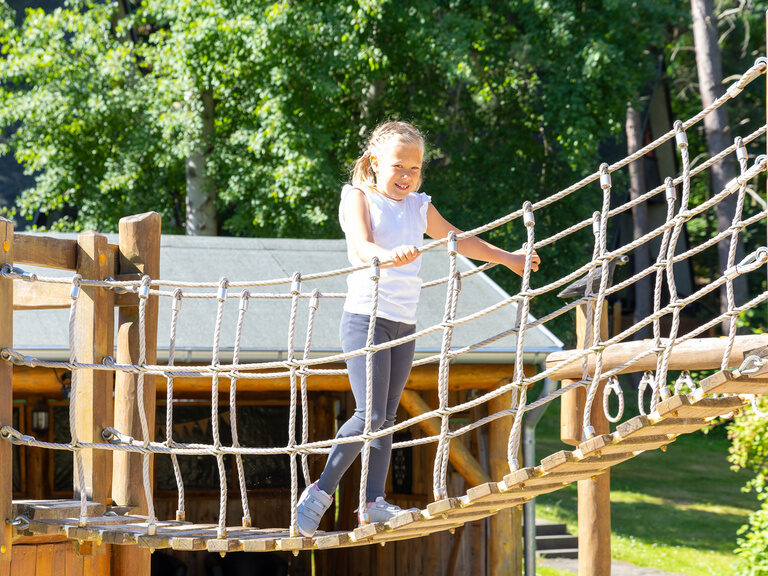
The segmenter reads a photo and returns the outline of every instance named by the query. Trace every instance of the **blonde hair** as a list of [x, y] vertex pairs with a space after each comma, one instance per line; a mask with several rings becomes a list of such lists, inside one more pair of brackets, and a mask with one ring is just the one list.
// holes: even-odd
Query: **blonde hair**
[[404, 142], [417, 144], [424, 150], [424, 138], [418, 129], [410, 123], [402, 121], [387, 121], [377, 126], [370, 135], [362, 155], [355, 161], [351, 173], [351, 183], [356, 186], [363, 185], [374, 187], [376, 183], [375, 175], [372, 168], [370, 158], [379, 150], [381, 146], [394, 139]]

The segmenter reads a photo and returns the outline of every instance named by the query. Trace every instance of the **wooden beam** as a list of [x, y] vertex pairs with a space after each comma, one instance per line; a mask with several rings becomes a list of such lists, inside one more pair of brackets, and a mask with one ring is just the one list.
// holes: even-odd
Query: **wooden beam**
[[[611, 531], [610, 506], [610, 468], [606, 471], [591, 478], [578, 482], [578, 574], [586, 576], [608, 576], [611, 572], [611, 547], [610, 543]], [[603, 388], [606, 384], [602, 383], [597, 391], [591, 413], [591, 424], [595, 431], [595, 435], [608, 434], [610, 430], [608, 421], [605, 416], [602, 407]], [[582, 305], [577, 311], [576, 333], [577, 337], [577, 346], [586, 346], [585, 338], [586, 328], [586, 308]], [[578, 397], [582, 403], [574, 417], [580, 418], [578, 422], [574, 422], [572, 427], [581, 438], [584, 404], [587, 395], [583, 393]], [[603, 307], [601, 318], [600, 337], [603, 341], [609, 337], [607, 301]]]
[[[114, 320], [113, 291], [102, 288], [83, 286], [77, 301], [76, 318], [77, 327], [76, 354], [78, 361], [86, 363], [101, 363], [104, 357], [112, 355], [114, 346]], [[79, 440], [88, 443], [104, 443], [101, 435], [103, 428], [113, 426], [113, 372], [97, 370], [81, 370], [72, 375], [77, 378], [77, 432]], [[76, 472], [74, 478], [76, 498], [84, 488], [89, 499], [107, 505], [111, 503], [111, 451], [90, 449], [81, 451], [85, 473], [85, 486], [81, 487]], [[78, 272], [85, 279], [102, 280], [115, 274], [109, 266], [108, 244], [105, 236], [90, 232], [78, 235]]]
[[15, 263], [68, 270], [77, 270], [77, 244], [75, 240], [55, 238], [41, 235], [17, 234], [15, 240]]
[[30, 282], [16, 279], [14, 281], [13, 306], [14, 310], [31, 310], [54, 309], [69, 308], [71, 301], [70, 295], [71, 285], [67, 284], [58, 284], [38, 282]]
[[[727, 337], [717, 338], [697, 338], [686, 341], [675, 346], [671, 354], [669, 370], [682, 370], [719, 368], [727, 343]], [[653, 347], [653, 340], [648, 340], [618, 343], [605, 349], [602, 358], [602, 372], [611, 370], [643, 352]], [[768, 344], [768, 334], [737, 336], [728, 361], [730, 366], [739, 366], [743, 359], [743, 352]], [[550, 377], [555, 380], [570, 379], [580, 379], [582, 374], [581, 359], [554, 372]], [[619, 373], [639, 372], [656, 369], [656, 354], [650, 354]], [[549, 354], [546, 363], [548, 369], [576, 355], [579, 351], [569, 350]], [[594, 371], [595, 355], [589, 355], [588, 371], [591, 375]]]
[[[501, 379], [510, 377], [514, 366], [505, 364], [455, 364], [451, 369], [449, 386], [450, 390], [462, 390], [471, 388], [485, 390], [494, 388]], [[60, 370], [16, 366], [14, 372], [13, 388], [16, 398], [39, 394], [47, 397], [58, 398], [61, 394], [61, 378], [64, 373]], [[237, 388], [238, 393], [289, 392], [289, 378], [252, 379], [239, 379]], [[199, 397], [210, 397], [211, 378], [176, 376], [174, 380], [174, 390], [181, 396], [190, 398]], [[333, 391], [346, 392], [350, 390], [347, 375], [315, 375], [308, 378], [308, 390], [314, 392]], [[414, 368], [406, 385], [406, 389], [415, 390], [435, 390], [437, 386], [437, 369], [430, 366], [419, 366]], [[156, 379], [157, 398], [165, 398], [167, 381], [163, 377]], [[227, 396], [229, 388], [227, 379], [222, 376], [220, 390], [223, 396]], [[339, 369], [345, 367], [340, 364], [328, 364], [321, 367], [325, 369]]]
[[[490, 576], [522, 575], [522, 513], [518, 508], [503, 510], [490, 518], [490, 534], [488, 564]], [[491, 477], [497, 482], [510, 472], [508, 457], [508, 442], [514, 420], [511, 415], [492, 421], [489, 426], [489, 464]], [[488, 409], [490, 414], [509, 409], [512, 404], [513, 393], [509, 392], [489, 400]]]
[[[122, 218], [119, 223], [119, 235], [118, 274], [145, 274], [158, 279], [160, 270], [161, 219], [158, 213], [148, 213]], [[147, 513], [142, 476], [142, 455], [118, 452], [113, 455], [113, 477], [112, 494], [115, 504], [133, 506], [141, 513]], [[138, 439], [143, 439], [137, 404], [137, 375], [117, 372], [115, 382], [115, 428]], [[139, 363], [139, 311], [137, 307], [119, 307], [117, 362], [132, 364]], [[114, 546], [112, 552], [112, 565], [115, 576], [150, 576], [150, 556], [148, 550], [131, 547]], [[152, 296], [147, 301], [145, 318], [146, 362], [153, 365], [156, 361], [156, 353], [158, 306], [157, 296]], [[156, 378], [149, 376], [144, 379], [144, 406], [151, 439], [154, 433], [156, 395], [155, 384]]]
[[[474, 486], [491, 481], [490, 477], [474, 457], [468, 448], [458, 441], [453, 441], [450, 445], [449, 460], [456, 470], [470, 485]], [[404, 390], [401, 400], [401, 405], [411, 417], [415, 417], [432, 410], [416, 391], [410, 390]], [[418, 423], [429, 436], [440, 435], [440, 420], [436, 417]]]
[[[12, 520], [12, 469], [13, 465], [12, 446], [10, 442], [0, 439], [0, 566], [11, 561], [12, 529], [8, 522]], [[9, 279], [0, 276], [0, 348], [13, 347], [13, 282]], [[13, 426], [12, 406], [13, 402], [13, 364], [0, 360], [0, 426]], [[0, 263], [14, 263], [15, 244], [13, 223], [5, 218], [0, 217]]]

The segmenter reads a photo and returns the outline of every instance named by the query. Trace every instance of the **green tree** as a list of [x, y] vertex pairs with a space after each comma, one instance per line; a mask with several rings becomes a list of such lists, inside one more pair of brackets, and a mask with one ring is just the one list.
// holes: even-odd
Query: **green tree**
[[[610, 1], [516, 0], [503, 4], [477, 0], [267, 2], [260, 0], [144, 0], [124, 15], [112, 4], [88, 0], [75, 0], [51, 14], [30, 10], [18, 28], [8, 7], [4, 8], [0, 36], [4, 57], [0, 67], [0, 126], [7, 137], [7, 147], [35, 178], [35, 186], [24, 192], [17, 206], [22, 217], [67, 207], [71, 215], [49, 224], [57, 229], [113, 228], [121, 214], [151, 209], [162, 212], [166, 232], [187, 230], [190, 185], [205, 194], [196, 206], [215, 203], [218, 232], [237, 235], [335, 237], [341, 234], [335, 216], [339, 187], [366, 131], [389, 116], [412, 120], [425, 131], [432, 150], [424, 187], [447, 217], [466, 229], [552, 194], [598, 168], [597, 145], [621, 131], [627, 102], [635, 99], [667, 41], [668, 28], [686, 12], [684, 3]], [[537, 214], [537, 234], [540, 239], [590, 215], [601, 204], [596, 184]], [[541, 283], [590, 258], [591, 230], [544, 252], [546, 265], [535, 281]], [[519, 247], [524, 228], [517, 221], [491, 233], [492, 240], [507, 247]], [[623, 175], [616, 175], [616, 188], [622, 196]]]

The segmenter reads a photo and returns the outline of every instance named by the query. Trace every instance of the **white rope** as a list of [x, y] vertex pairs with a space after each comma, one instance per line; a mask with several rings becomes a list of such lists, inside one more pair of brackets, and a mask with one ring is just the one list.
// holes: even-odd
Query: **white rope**
[[[301, 292], [301, 276], [298, 272], [294, 274], [291, 289], [292, 296], [288, 336], [288, 361], [293, 362], [295, 355], [295, 330], [298, 307], [298, 296]], [[296, 369], [293, 365], [290, 369], [290, 389], [288, 435], [288, 448], [293, 449], [296, 444], [297, 383]], [[298, 480], [296, 456], [295, 451], [289, 454], [290, 460], [291, 495], [291, 526], [290, 533], [293, 538], [299, 536], [297, 509], [298, 495]]]
[[[250, 527], [252, 523], [249, 507], [247, 488], [243, 463], [242, 455], [235, 455], [243, 513], [242, 522], [242, 527]], [[245, 289], [241, 292], [233, 355], [233, 362], [236, 366], [239, 362], [239, 356], [241, 345], [243, 324], [248, 307], [250, 293]], [[238, 379], [234, 373], [230, 380], [230, 427], [233, 447], [240, 447], [239, 441], [237, 422], [237, 404], [236, 399]]]
[[[183, 293], [180, 288], [176, 290], [176, 295], [172, 303], [172, 312], [170, 330], [170, 337], [168, 359], [168, 365], [172, 366], [175, 361], [176, 338], [178, 321], [178, 317], [181, 309]], [[166, 375], [167, 384], [166, 397], [166, 443], [169, 447], [173, 447], [173, 430], [174, 376], [171, 372]], [[178, 492], [178, 502], [176, 516], [177, 521], [184, 521], [186, 516], [185, 511], [185, 495], [183, 479], [176, 454], [171, 452], [171, 460]]]
[[[622, 389], [616, 376], [612, 376], [607, 381], [603, 391], [603, 410], [605, 415], [609, 422], [615, 423], [621, 420], [624, 412], [624, 397]], [[619, 404], [616, 416], [612, 416], [610, 413], [609, 401], [611, 392], [614, 392], [617, 396]]]

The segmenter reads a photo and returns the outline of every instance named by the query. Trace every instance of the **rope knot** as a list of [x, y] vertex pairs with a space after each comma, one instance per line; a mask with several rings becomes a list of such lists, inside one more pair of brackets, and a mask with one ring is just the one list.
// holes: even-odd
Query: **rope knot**
[[526, 227], [530, 227], [535, 225], [535, 220], [532, 203], [530, 201], [526, 201], [523, 205], [523, 222]]
[[600, 172], [600, 185], [603, 190], [611, 188], [611, 176], [609, 172], [609, 165], [606, 163], [602, 163], [599, 168]]
[[447, 236], [447, 244], [446, 244], [448, 251], [448, 255], [456, 255], [458, 251], [457, 246], [456, 235], [454, 231], [450, 231]]
[[72, 300], [76, 300], [79, 296], [80, 292], [80, 286], [82, 278], [81, 274], [74, 274], [71, 280], [72, 288], [71, 286], [70, 297]]
[[371, 274], [370, 279], [374, 281], [378, 281], [380, 277], [379, 261], [378, 257], [373, 257], [370, 262], [371, 266]]
[[217, 297], [218, 302], [225, 302], [227, 298], [227, 292], [229, 285], [229, 281], [226, 277], [222, 277], [219, 282]]
[[240, 298], [240, 302], [239, 309], [244, 312], [247, 311], [249, 303], [250, 293], [246, 288], [241, 293]]
[[319, 302], [320, 292], [317, 288], [313, 290], [309, 303], [308, 307], [312, 310], [317, 310], [319, 306]]
[[182, 303], [183, 292], [181, 288], [176, 288], [173, 293], [172, 311], [176, 312], [180, 311]]
[[137, 292], [139, 299], [145, 300], [149, 297], [150, 289], [150, 284], [151, 278], [147, 275], [143, 275]]
[[292, 278], [291, 293], [293, 296], [300, 294], [301, 282], [301, 275], [299, 272], [295, 272]]
[[688, 141], [686, 132], [683, 129], [683, 125], [682, 121], [678, 120], [674, 122], [674, 126], [676, 143], [679, 148], [683, 148], [688, 146]]
[[676, 199], [676, 190], [673, 179], [670, 177], [665, 178], [666, 198], [668, 202], [674, 202]]

